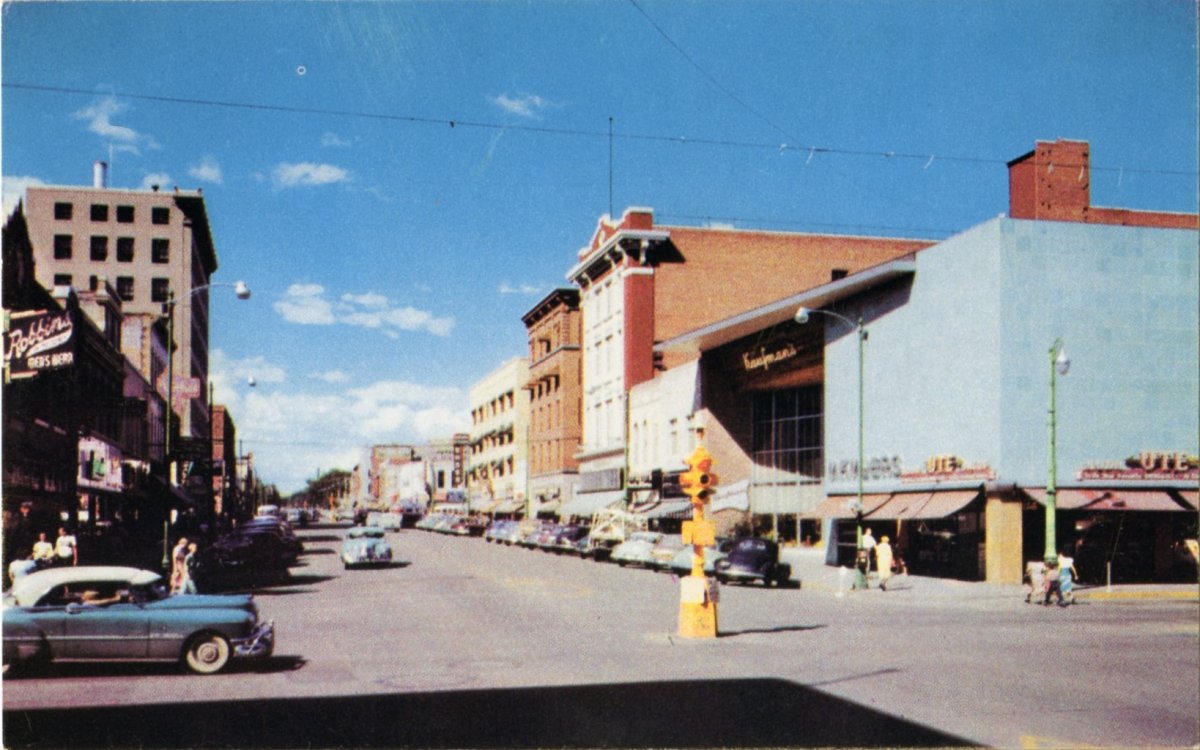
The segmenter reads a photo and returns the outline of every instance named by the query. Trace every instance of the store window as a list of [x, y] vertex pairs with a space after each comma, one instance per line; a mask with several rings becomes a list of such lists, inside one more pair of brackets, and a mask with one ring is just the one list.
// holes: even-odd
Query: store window
[[822, 390], [820, 386], [812, 386], [756, 394], [753, 403], [753, 454], [756, 468], [770, 470], [778, 477], [802, 483], [816, 483], [821, 481], [823, 460], [823, 423]]

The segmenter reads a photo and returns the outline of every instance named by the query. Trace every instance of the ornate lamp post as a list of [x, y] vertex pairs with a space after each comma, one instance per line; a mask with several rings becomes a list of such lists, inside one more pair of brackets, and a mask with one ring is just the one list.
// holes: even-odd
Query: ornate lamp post
[[1066, 375], [1069, 370], [1070, 361], [1065, 352], [1062, 338], [1055, 340], [1049, 351], [1050, 375], [1049, 429], [1049, 460], [1045, 515], [1045, 539], [1044, 560], [1048, 566], [1057, 562], [1057, 533], [1056, 528], [1057, 494], [1056, 422], [1056, 383], [1057, 375]]
[[794, 319], [797, 324], [804, 325], [809, 321], [811, 314], [816, 313], [830, 316], [845, 323], [856, 331], [858, 346], [858, 442], [857, 495], [854, 507], [856, 519], [856, 556], [854, 589], [867, 589], [867, 581], [865, 573], [858, 561], [864, 553], [862, 527], [865, 459], [864, 436], [864, 352], [867, 335], [861, 315], [854, 321], [838, 313], [826, 310], [813, 310], [801, 306], [794, 315]]

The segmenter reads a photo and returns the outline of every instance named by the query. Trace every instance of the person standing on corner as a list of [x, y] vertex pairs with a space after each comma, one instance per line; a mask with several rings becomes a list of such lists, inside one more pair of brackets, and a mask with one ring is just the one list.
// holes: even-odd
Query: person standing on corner
[[894, 560], [893, 550], [889, 542], [889, 536], [883, 535], [875, 548], [876, 564], [880, 580], [880, 591], [887, 591], [887, 584], [891, 577]]
[[75, 535], [68, 533], [65, 527], [60, 527], [58, 531], [58, 536], [55, 542], [55, 551], [58, 565], [63, 566], [78, 566], [78, 552], [77, 541]]

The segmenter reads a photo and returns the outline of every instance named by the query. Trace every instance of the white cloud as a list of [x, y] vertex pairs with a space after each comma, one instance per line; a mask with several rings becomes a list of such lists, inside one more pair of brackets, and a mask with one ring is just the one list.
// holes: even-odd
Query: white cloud
[[138, 189], [145, 190], [150, 190], [156, 187], [165, 189], [167, 185], [172, 184], [171, 175], [164, 173], [149, 173], [144, 176]]
[[541, 293], [541, 288], [533, 285], [523, 284], [515, 286], [511, 285], [507, 282], [502, 282], [498, 290], [501, 295], [535, 295]]
[[276, 188], [286, 188], [306, 186], [316, 186], [332, 184], [348, 181], [351, 177], [346, 170], [330, 164], [306, 163], [282, 163], [276, 166], [272, 173], [272, 180]]
[[348, 147], [353, 144], [349, 141], [343, 139], [335, 133], [331, 132], [325, 132], [321, 138], [321, 145], [325, 147]]
[[280, 384], [287, 381], [286, 371], [280, 366], [267, 362], [263, 356], [240, 359], [230, 358], [222, 349], [214, 349], [210, 357], [209, 376], [213, 385], [215, 402], [228, 406], [234, 412], [241, 403], [244, 392], [251, 387], [249, 380], [253, 379], [256, 384]]
[[287, 322], [311, 325], [329, 325], [335, 322], [331, 303], [323, 298], [324, 288], [319, 285], [294, 284], [288, 288], [284, 298], [275, 303], [274, 307]]
[[42, 185], [47, 184], [39, 178], [23, 176], [4, 176], [0, 185], [0, 192], [2, 196], [3, 211], [5, 220], [9, 217], [16, 208], [17, 204], [23, 200], [26, 188], [30, 186]]
[[88, 121], [88, 130], [100, 136], [114, 145], [116, 150], [140, 154], [141, 148], [154, 149], [159, 147], [152, 136], [142, 134], [130, 127], [113, 123], [113, 118], [126, 110], [127, 106], [112, 96], [106, 96], [97, 100], [90, 105], [74, 113], [73, 118]]
[[326, 299], [324, 287], [314, 284], [293, 284], [287, 291], [284, 298], [275, 303], [275, 308], [288, 322], [317, 325], [331, 325], [337, 323], [361, 328], [378, 329], [391, 338], [398, 338], [398, 331], [424, 331], [440, 337], [448, 336], [456, 325], [453, 317], [436, 317], [432, 313], [409, 306], [393, 306], [388, 297], [372, 292], [357, 294], [344, 293], [336, 304]]
[[505, 112], [527, 118], [537, 118], [539, 113], [550, 106], [550, 102], [535, 94], [524, 94], [514, 97], [505, 94], [490, 98], [492, 103], [499, 107]]
[[345, 372], [338, 370], [331, 370], [323, 373], [314, 373], [310, 374], [310, 378], [323, 381], [331, 384], [344, 383], [349, 382], [350, 378]]
[[189, 176], [199, 181], [219, 184], [223, 184], [223, 177], [221, 168], [214, 158], [210, 157], [205, 157], [201, 163], [190, 168], [188, 172]]

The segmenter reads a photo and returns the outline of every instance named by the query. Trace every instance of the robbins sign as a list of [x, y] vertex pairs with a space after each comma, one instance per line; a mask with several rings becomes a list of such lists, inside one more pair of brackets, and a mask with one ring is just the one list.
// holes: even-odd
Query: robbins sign
[[13, 313], [9, 328], [5, 333], [4, 364], [11, 378], [23, 378], [32, 377], [45, 370], [59, 369], [72, 366], [75, 360], [74, 349], [73, 324], [70, 311], [58, 313]]

